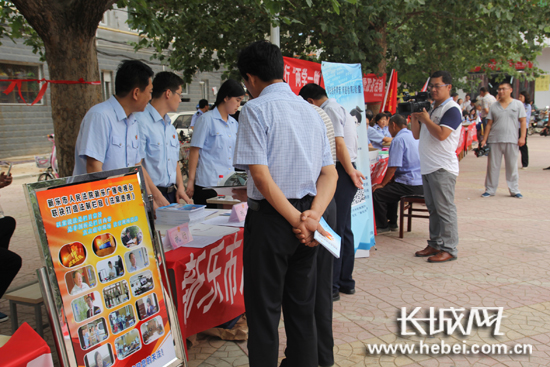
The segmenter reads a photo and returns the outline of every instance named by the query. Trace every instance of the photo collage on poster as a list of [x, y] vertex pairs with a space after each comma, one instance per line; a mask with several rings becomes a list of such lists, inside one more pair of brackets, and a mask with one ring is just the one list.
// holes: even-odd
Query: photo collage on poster
[[[59, 252], [59, 262], [68, 270], [65, 274], [65, 282], [68, 294], [74, 296], [70, 302], [75, 322], [81, 324], [78, 329], [78, 340], [83, 351], [89, 350], [107, 339], [112, 335], [117, 336], [113, 346], [108, 343], [86, 354], [84, 360], [86, 367], [112, 366], [116, 359], [122, 360], [142, 348], [142, 343], [148, 344], [164, 335], [162, 316], [152, 317], [160, 311], [157, 295], [151, 291], [155, 288], [153, 273], [148, 269], [150, 262], [147, 248], [143, 246], [143, 234], [138, 225], [124, 227], [117, 238], [114, 233], [106, 233], [95, 236], [88, 247], [79, 241], [63, 245]], [[99, 259], [95, 267], [87, 264], [90, 257], [95, 255]], [[140, 326], [141, 335], [135, 327], [138, 321], [149, 319]], [[119, 247], [125, 250], [121, 255], [115, 253]], [[106, 310], [109, 312], [108, 317], [98, 316]], [[122, 278], [126, 274], [130, 275], [130, 285], [127, 280]], [[130, 302], [133, 296], [136, 301]]]

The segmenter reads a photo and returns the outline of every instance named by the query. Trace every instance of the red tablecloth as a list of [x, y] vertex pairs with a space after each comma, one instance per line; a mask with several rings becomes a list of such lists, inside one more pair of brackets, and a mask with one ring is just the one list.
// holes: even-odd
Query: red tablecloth
[[28, 323], [23, 323], [4, 346], [0, 348], [0, 366], [5, 367], [53, 367], [53, 363], [49, 346], [32, 328]]
[[245, 309], [243, 295], [243, 265], [242, 261], [243, 245], [243, 229], [241, 227], [239, 232], [226, 236], [222, 239], [202, 249], [182, 247], [165, 253], [167, 268], [173, 273], [175, 281], [173, 288], [176, 292], [175, 299], [181, 331], [184, 338], [227, 322], [244, 313]]

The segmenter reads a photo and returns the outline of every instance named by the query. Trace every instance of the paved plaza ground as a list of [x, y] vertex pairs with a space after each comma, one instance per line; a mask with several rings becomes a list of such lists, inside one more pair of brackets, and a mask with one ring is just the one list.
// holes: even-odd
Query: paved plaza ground
[[[531, 136], [528, 140], [531, 163], [528, 170], [520, 170], [520, 188], [525, 199], [510, 198], [502, 170], [499, 189], [495, 197], [483, 198], [486, 158], [476, 158], [471, 151], [461, 162], [456, 188], [460, 239], [458, 261], [441, 264], [428, 264], [425, 258], [414, 258], [414, 252], [425, 247], [428, 234], [428, 222], [424, 219], [414, 219], [412, 231], [399, 240], [397, 232], [376, 237], [376, 250], [372, 249], [369, 258], [357, 259], [355, 264], [356, 294], [351, 296], [345, 295], [333, 305], [336, 366], [550, 366], [550, 189], [550, 172], [541, 169], [550, 165], [550, 138]], [[500, 329], [504, 335], [494, 337], [487, 328], [474, 329], [466, 338], [456, 334], [445, 338], [439, 334], [434, 337], [398, 337], [397, 317], [402, 307], [443, 308], [504, 307], [504, 316]], [[35, 269], [42, 266], [21, 185], [26, 182], [33, 182], [37, 177], [16, 178], [11, 186], [0, 191], [0, 202], [6, 214], [16, 218], [18, 226], [10, 248], [23, 256], [23, 267], [13, 283], [15, 287], [36, 280]], [[531, 355], [467, 354], [446, 355], [406, 354], [370, 354], [366, 346], [402, 343], [441, 343], [442, 339], [448, 344], [504, 344], [511, 346], [518, 344], [532, 345]], [[235, 343], [198, 335], [199, 344], [189, 349], [189, 366], [247, 366], [246, 342]], [[34, 327], [33, 309], [20, 307], [19, 318]], [[10, 322], [0, 323], [0, 334], [11, 335]], [[281, 357], [285, 342], [283, 323], [279, 328]], [[0, 312], [9, 313], [8, 301], [0, 299]], [[45, 337], [53, 350], [53, 338], [48, 327]]]

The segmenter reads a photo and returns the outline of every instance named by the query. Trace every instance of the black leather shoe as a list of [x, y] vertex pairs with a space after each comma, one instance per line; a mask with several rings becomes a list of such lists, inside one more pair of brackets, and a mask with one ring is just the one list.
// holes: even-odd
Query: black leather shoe
[[333, 293], [333, 302], [335, 302], [340, 300], [340, 296], [339, 292], [337, 293]]
[[352, 295], [356, 293], [355, 289], [353, 287], [352, 289], [340, 288], [340, 292], [345, 294]]

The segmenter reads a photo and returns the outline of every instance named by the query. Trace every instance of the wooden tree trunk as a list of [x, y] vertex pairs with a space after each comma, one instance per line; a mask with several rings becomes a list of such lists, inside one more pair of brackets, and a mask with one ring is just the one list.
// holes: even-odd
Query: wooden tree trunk
[[[378, 65], [377, 70], [377, 74], [380, 75], [386, 73], [387, 61], [386, 57], [387, 51], [387, 37], [386, 24], [384, 24], [376, 28], [377, 32], [380, 33], [381, 37], [377, 39], [378, 46], [382, 49], [381, 54], [382, 52], [382, 57]], [[375, 115], [381, 111], [383, 107], [382, 104], [384, 102], [375, 102], [373, 103], [369, 103], [368, 107], [373, 113]], [[389, 80], [386, 81], [389, 82]]]
[[[100, 80], [95, 40], [95, 34], [104, 13], [117, 0], [11, 0], [18, 10], [40, 37], [44, 43], [45, 53], [51, 80], [63, 80], [76, 81], [81, 78], [87, 81], [96, 81]], [[62, 177], [71, 175], [73, 170], [75, 145], [81, 122], [88, 109], [101, 101], [101, 85], [77, 84], [50, 84], [52, 114], [57, 151], [59, 170]]]
[[[94, 105], [101, 102], [101, 85], [79, 84], [50, 84], [52, 115], [54, 126], [59, 171], [62, 177], [72, 175], [74, 164], [74, 154], [76, 141], [82, 120], [87, 111]], [[99, 81], [100, 77], [95, 42], [95, 37], [89, 38], [69, 36], [64, 38], [64, 42], [53, 47], [46, 45], [46, 56], [51, 80], [77, 80], [82, 78], [86, 81]]]

